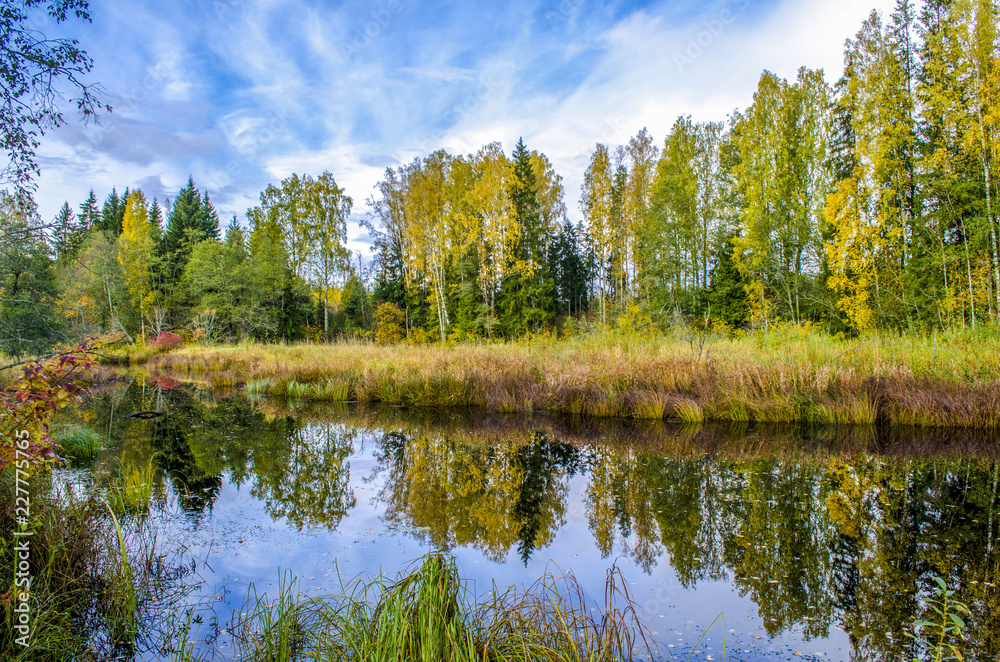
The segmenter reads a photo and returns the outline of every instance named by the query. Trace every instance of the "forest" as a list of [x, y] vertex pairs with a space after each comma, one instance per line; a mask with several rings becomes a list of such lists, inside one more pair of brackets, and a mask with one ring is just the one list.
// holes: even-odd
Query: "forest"
[[[678, 117], [662, 141], [643, 128], [624, 145], [595, 144], [579, 192], [567, 191], [550, 158], [520, 140], [509, 154], [497, 141], [470, 155], [436, 151], [387, 171], [363, 205], [336, 183], [333, 173], [293, 175], [261, 191], [258, 205], [223, 225], [208, 193], [190, 179], [171, 201], [150, 200], [141, 189], [112, 190], [101, 205], [94, 191], [81, 203], [65, 202], [55, 220], [41, 220], [29, 195], [3, 193], [0, 208], [3, 235], [25, 237], [4, 247], [0, 285], [0, 352], [14, 356], [36, 353], [89, 333], [116, 333], [138, 342], [172, 329], [203, 341], [373, 339], [380, 342], [509, 339], [601, 324], [628, 327], [685, 325], [728, 334], [791, 322], [845, 336], [994, 325], [1000, 309], [1000, 245], [994, 165], [1000, 152], [1000, 58], [995, 7], [989, 0], [930, 0], [917, 11], [909, 0], [900, 0], [890, 17], [873, 12], [844, 47], [845, 75], [831, 83], [823, 71], [801, 68], [792, 81], [764, 71], [750, 105], [718, 123]], [[372, 255], [357, 255], [346, 249], [348, 219], [362, 205], [364, 226], [373, 241]], [[567, 220], [571, 204], [579, 205], [580, 223]]]

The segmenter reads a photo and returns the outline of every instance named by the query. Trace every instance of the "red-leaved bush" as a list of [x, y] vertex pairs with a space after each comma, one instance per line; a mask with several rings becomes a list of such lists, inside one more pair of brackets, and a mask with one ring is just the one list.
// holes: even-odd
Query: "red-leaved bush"
[[169, 332], [162, 332], [154, 338], [150, 339], [149, 344], [153, 347], [165, 351], [169, 351], [180, 347], [183, 343], [183, 339], [177, 334]]
[[94, 364], [92, 353], [98, 344], [92, 338], [75, 347], [46, 359], [28, 362], [21, 370], [21, 374], [0, 388], [0, 470], [12, 464], [19, 470], [27, 471], [43, 464], [57, 460], [55, 453], [56, 445], [49, 435], [49, 422], [56, 412], [64, 407], [86, 390], [86, 383], [79, 378], [87, 378]]

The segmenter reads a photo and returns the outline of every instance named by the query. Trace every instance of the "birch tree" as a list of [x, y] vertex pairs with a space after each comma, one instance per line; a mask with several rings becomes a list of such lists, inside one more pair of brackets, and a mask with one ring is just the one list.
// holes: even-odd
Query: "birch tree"
[[130, 297], [131, 308], [137, 312], [140, 324], [141, 337], [145, 338], [145, 317], [153, 304], [153, 289], [152, 266], [154, 251], [153, 233], [148, 216], [148, 206], [143, 192], [137, 188], [126, 198], [121, 237], [118, 241], [118, 261], [121, 266], [126, 287]]
[[598, 284], [600, 292], [602, 322], [606, 324], [606, 289], [608, 281], [608, 270], [615, 234], [612, 216], [612, 178], [610, 156], [606, 145], [598, 143], [585, 173], [581, 191], [580, 205], [587, 227], [588, 236], [593, 246], [597, 263]]

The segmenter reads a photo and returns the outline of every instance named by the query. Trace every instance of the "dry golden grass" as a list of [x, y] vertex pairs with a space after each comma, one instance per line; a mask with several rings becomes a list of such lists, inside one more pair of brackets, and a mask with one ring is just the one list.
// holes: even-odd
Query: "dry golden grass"
[[499, 412], [550, 411], [601, 417], [662, 418], [693, 422], [706, 420], [859, 424], [888, 423], [929, 426], [997, 427], [1000, 423], [1000, 340], [995, 335], [954, 333], [934, 339], [915, 336], [895, 336], [843, 341], [793, 327], [737, 339], [712, 339], [700, 353], [684, 342], [663, 336], [603, 332], [564, 340], [539, 339], [507, 344], [471, 343], [442, 346], [382, 346], [370, 344], [193, 346], [146, 358], [144, 370], [186, 376], [220, 388], [244, 384], [253, 392], [317, 400], [379, 402], [423, 407], [472, 406]]

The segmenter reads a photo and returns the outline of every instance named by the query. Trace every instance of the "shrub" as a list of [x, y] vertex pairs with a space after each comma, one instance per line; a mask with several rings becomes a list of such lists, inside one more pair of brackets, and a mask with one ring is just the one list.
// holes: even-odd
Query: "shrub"
[[170, 332], [161, 332], [158, 336], [150, 339], [149, 344], [156, 349], [163, 351], [170, 351], [178, 348], [183, 345], [183, 339], [177, 334]]
[[379, 304], [375, 312], [375, 322], [376, 326], [375, 335], [376, 341], [380, 344], [395, 344], [401, 341], [405, 335], [403, 327], [405, 320], [404, 312], [397, 306], [387, 302]]

